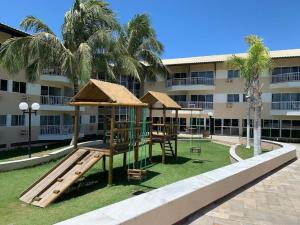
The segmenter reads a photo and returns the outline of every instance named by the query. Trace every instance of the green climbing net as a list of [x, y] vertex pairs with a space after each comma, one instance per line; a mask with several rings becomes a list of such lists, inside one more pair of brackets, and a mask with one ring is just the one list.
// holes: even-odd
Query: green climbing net
[[128, 161], [128, 169], [141, 169], [146, 167], [147, 165], [147, 146], [146, 142], [147, 134], [147, 116], [146, 118], [147, 113], [146, 108], [142, 108], [142, 121], [141, 140], [141, 144], [140, 142], [141, 150], [139, 146], [138, 149], [138, 158], [141, 159], [138, 164], [137, 166], [135, 162], [131, 162], [131, 153], [135, 151], [134, 150], [136, 144], [135, 127], [135, 111], [133, 107], [129, 109], [129, 120], [130, 124], [128, 134], [129, 132], [129, 142]]

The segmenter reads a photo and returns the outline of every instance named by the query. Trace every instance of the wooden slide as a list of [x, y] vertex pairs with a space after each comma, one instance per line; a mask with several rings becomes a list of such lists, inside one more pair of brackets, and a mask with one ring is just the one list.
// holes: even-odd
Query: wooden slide
[[79, 148], [79, 149], [71, 153], [62, 161], [47, 173], [30, 186], [30, 187], [21, 194], [20, 198], [23, 202], [30, 203], [36, 206], [42, 207], [46, 207], [48, 205], [61, 195], [64, 191], [78, 179], [94, 165], [98, 161], [104, 156], [100, 149], [96, 150], [92, 150], [89, 148]]

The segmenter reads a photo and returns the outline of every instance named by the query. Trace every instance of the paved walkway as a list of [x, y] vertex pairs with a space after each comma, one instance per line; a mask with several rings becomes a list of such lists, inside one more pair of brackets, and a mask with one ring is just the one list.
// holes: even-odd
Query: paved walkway
[[209, 206], [205, 209], [196, 213], [188, 218], [185, 224], [200, 225], [300, 225], [300, 144], [297, 144], [297, 154], [299, 159], [293, 162], [263, 179], [247, 186], [221, 200]]

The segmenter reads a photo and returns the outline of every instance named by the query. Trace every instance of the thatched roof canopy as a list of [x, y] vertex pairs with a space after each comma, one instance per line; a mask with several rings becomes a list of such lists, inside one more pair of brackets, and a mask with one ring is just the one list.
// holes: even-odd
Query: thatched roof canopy
[[89, 79], [91, 80], [83, 87], [79, 91], [73, 98], [69, 105], [73, 105], [84, 106], [84, 105], [91, 106], [143, 106], [147, 106], [147, 104], [143, 103], [127, 89], [124, 86], [117, 84], [101, 81], [93, 79]]
[[152, 105], [156, 103], [157, 102], [161, 103], [166, 109], [181, 109], [181, 106], [179, 105], [171, 98], [166, 94], [164, 93], [151, 91], [147, 91], [149, 92], [147, 93], [141, 98], [139, 99], [144, 103], [148, 103], [146, 104]]

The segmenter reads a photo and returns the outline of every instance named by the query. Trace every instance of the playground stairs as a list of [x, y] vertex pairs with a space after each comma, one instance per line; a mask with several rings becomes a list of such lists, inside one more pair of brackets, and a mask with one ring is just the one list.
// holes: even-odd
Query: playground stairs
[[175, 153], [174, 153], [172, 144], [170, 140], [166, 141], [165, 143], [161, 142], [160, 143], [161, 148], [163, 148], [163, 143], [165, 147], [165, 150], [166, 154], [170, 155], [175, 156]]
[[69, 187], [93, 166], [96, 162], [100, 160], [105, 154], [100, 151], [96, 150], [92, 150], [88, 148], [80, 148], [67, 155], [64, 160], [59, 163], [53, 168], [34, 183], [26, 190], [21, 194], [20, 199], [21, 201], [40, 207], [45, 207], [47, 206], [56, 199]]

